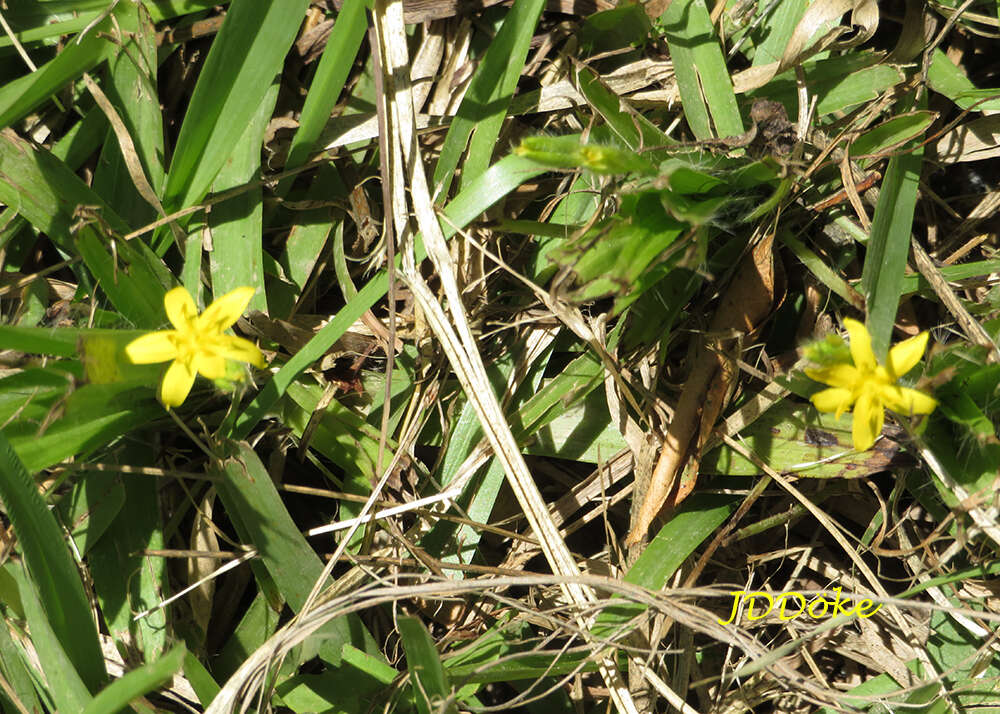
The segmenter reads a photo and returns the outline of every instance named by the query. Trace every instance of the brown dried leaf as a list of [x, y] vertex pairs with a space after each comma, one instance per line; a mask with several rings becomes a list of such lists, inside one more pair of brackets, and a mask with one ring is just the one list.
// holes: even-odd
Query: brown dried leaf
[[[676, 507], [693, 489], [697, 476], [697, 466], [701, 450], [712, 431], [736, 378], [737, 371], [727, 354], [737, 347], [737, 338], [731, 334], [752, 335], [772, 311], [778, 294], [783, 290], [783, 276], [773, 254], [773, 236], [767, 236], [745, 258], [721, 301], [710, 327], [710, 333], [715, 336], [700, 347], [694, 362], [694, 368], [686, 383], [665, 436], [661, 452], [644, 499], [625, 543], [632, 546], [642, 539], [661, 510]], [[678, 478], [690, 459], [690, 464], [684, 477]]]

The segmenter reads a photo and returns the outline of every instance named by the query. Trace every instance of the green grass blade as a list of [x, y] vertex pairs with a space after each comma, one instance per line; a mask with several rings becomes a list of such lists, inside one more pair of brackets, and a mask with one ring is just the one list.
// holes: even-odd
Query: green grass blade
[[[698, 140], [743, 134], [743, 124], [736, 101], [732, 83], [708, 10], [703, 0], [673, 0], [661, 18], [665, 38], [668, 44], [685, 115], [692, 132]], [[714, 134], [709, 114], [715, 125]]]
[[129, 702], [138, 697], [154, 691], [164, 684], [171, 680], [172, 676], [179, 671], [187, 653], [185, 645], [179, 645], [156, 661], [148, 663], [123, 675], [97, 694], [83, 710], [81, 714], [106, 714], [120, 711], [128, 706]]
[[[296, 611], [300, 609], [323, 570], [323, 562], [302, 535], [281, 499], [267, 470], [255, 452], [247, 444], [230, 442], [224, 445], [224, 459], [216, 471], [221, 480], [218, 486], [219, 495], [241, 538], [258, 549], [262, 561], [288, 603]], [[320, 654], [331, 663], [339, 663], [341, 650], [346, 643], [370, 652], [378, 652], [378, 646], [356, 614], [330, 621], [320, 631]]]
[[81, 711], [92, 698], [78, 670], [67, 651], [62, 638], [55, 632], [52, 617], [42, 604], [38, 588], [22, 569], [14, 570], [24, 608], [25, 620], [31, 634], [31, 642], [37, 655], [48, 686], [41, 694], [49, 696], [54, 706], [53, 711]]
[[[153, 477], [123, 478], [124, 505], [106, 532], [94, 545], [87, 557], [94, 588], [107, 631], [118, 641], [128, 641], [150, 661], [165, 652], [168, 639], [167, 610], [157, 610], [136, 621], [133, 615], [155, 605], [168, 591], [166, 559], [143, 554], [147, 550], [158, 550], [164, 547], [164, 533], [163, 520], [159, 511], [159, 483]], [[149, 449], [138, 439], [127, 442], [125, 448], [112, 454], [112, 458], [122, 465], [147, 466], [155, 464]], [[122, 572], [131, 574], [127, 579], [121, 577]]]
[[868, 315], [867, 325], [872, 337], [873, 351], [883, 361], [887, 355], [903, 285], [903, 278], [910, 246], [911, 232], [918, 193], [923, 153], [919, 148], [894, 156], [889, 162], [874, 215], [862, 276], [862, 290], [866, 294]]
[[[257, 289], [247, 309], [265, 311], [267, 307], [263, 275], [263, 191], [259, 185], [212, 207], [209, 217], [213, 247], [210, 257], [210, 269], [214, 295], [218, 297], [238, 287], [249, 286]], [[278, 84], [272, 84], [229, 159], [220, 171], [213, 185], [213, 191], [217, 193], [259, 179], [261, 150], [265, 132], [278, 94]]]
[[280, 72], [286, 54], [299, 28], [310, 0], [282, 0], [282, 2], [237, 2], [232, 5], [206, 59], [185, 115], [170, 168], [163, 199], [166, 210], [175, 210], [195, 203], [205, 196], [219, 171], [231, 155], [244, 131], [261, 104], [274, 76]]
[[89, 604], [75, 564], [63, 540], [62, 533], [26, 468], [4, 433], [0, 431], [0, 497], [18, 538], [18, 542], [27, 570], [38, 590], [39, 603], [54, 634], [84, 684], [92, 691], [96, 691], [106, 679], [104, 661]]
[[[8, 83], [0, 88], [0, 128], [9, 126], [29, 113], [70, 82], [75, 80], [107, 58], [116, 46], [107, 38], [116, 36], [112, 17], [108, 17], [88, 32], [81, 42], [71, 41], [54, 58], [31, 73]], [[132, 30], [123, 19], [119, 18], [124, 28]], [[122, 3], [123, 8], [128, 4]], [[124, 13], [118, 11], [119, 16]]]
[[162, 304], [162, 300], [164, 292], [156, 282], [143, 281], [137, 280], [120, 266], [111, 251], [105, 247], [105, 242], [95, 229], [89, 225], [81, 228], [77, 234], [75, 243], [76, 250], [115, 308], [136, 327], [156, 328], [165, 322], [165, 315]]
[[405, 652], [418, 712], [422, 714], [437, 712], [449, 713], [457, 711], [454, 700], [449, 698], [452, 693], [450, 684], [431, 636], [420, 619], [410, 616], [397, 617], [397, 625]]
[[[786, 0], [778, 3], [761, 24], [759, 32], [764, 38], [754, 52], [752, 66], [760, 66], [780, 61], [798, 23], [802, 17], [808, 5], [808, 0]], [[760, 8], [758, 12], [764, 11]]]
[[[22, 45], [58, 37], [78, 32], [87, 26], [110, 5], [109, 0], [37, 0], [26, 1], [22, 0], [17, 3], [9, 3], [4, 11], [6, 19], [15, 30], [14, 36]], [[229, 0], [144, 0], [144, 4], [155, 22], [196, 12], [227, 4]], [[10, 36], [3, 34], [0, 38], [0, 49], [13, 46], [13, 42]]]
[[[117, 264], [106, 244], [111, 240], [103, 234], [127, 233], [128, 227], [119, 216], [64, 163], [47, 151], [36, 148], [10, 131], [4, 131], [0, 136], [0, 201], [17, 209], [36, 230], [49, 236], [58, 247], [70, 255], [79, 254], [108, 297], [121, 314], [137, 326], [153, 328], [163, 323], [162, 292], [157, 291], [158, 283], [147, 261], [148, 256], [124, 243], [118, 246], [118, 255], [130, 268]], [[86, 218], [78, 214], [79, 206], [91, 207]]]
[[[148, 13], [141, 4], [122, 3], [130, 23], [138, 29], [129, 35], [123, 47], [109, 58], [107, 75], [102, 84], [102, 89], [118, 114], [131, 138], [142, 172], [155, 194], [162, 189], [165, 171], [162, 161], [164, 153], [163, 120], [156, 83], [157, 61], [156, 32]], [[109, 201], [130, 225], [137, 227], [159, 218], [155, 208], [141, 196], [127, 167], [118, 140], [110, 128], [94, 176], [93, 189]]]
[[15, 209], [30, 222], [37, 231], [44, 233], [63, 250], [70, 254], [75, 253], [69, 238], [78, 206], [95, 206], [104, 222], [113, 230], [123, 233], [128, 232], [128, 225], [63, 162], [44, 149], [39, 149], [8, 130], [0, 133], [0, 202]]
[[[3, 694], [9, 694], [19, 702], [27, 711], [43, 711], [32, 681], [38, 675], [32, 672], [28, 663], [28, 657], [19, 644], [15, 644], [8, 627], [0, 627], [0, 672], [11, 688]], [[20, 598], [16, 583], [7, 570], [2, 570], [3, 579], [10, 581], [13, 588], [12, 595], [16, 593], [19, 601]], [[0, 705], [6, 711], [13, 711], [13, 702], [6, 696], [0, 696]], [[5, 592], [3, 600], [5, 606], [12, 607]], [[23, 617], [23, 612], [16, 614]]]
[[[370, 4], [365, 0], [346, 0], [340, 8], [302, 109], [298, 128], [291, 142], [285, 168], [292, 169], [302, 164], [313, 150], [338, 100], [367, 30], [366, 9]], [[290, 179], [280, 185], [285, 190], [278, 192], [282, 194], [292, 185]]]
[[5, 325], [0, 325], [0, 343], [7, 349], [17, 350], [28, 353], [66, 357], [74, 357], [77, 353], [77, 342], [84, 331], [73, 329], [59, 329], [40, 327], [25, 327]]
[[499, 31], [481, 60], [444, 141], [433, 179], [435, 193], [443, 196], [447, 194], [454, 173], [468, 144], [468, 157], [463, 165], [462, 190], [466, 189], [485, 172], [490, 161], [516, 84], [523, 68], [531, 38], [544, 4], [544, 0], [516, 0]]
[[998, 90], [994, 88], [982, 89], [976, 87], [963, 70], [956, 66], [942, 50], [936, 48], [928, 71], [927, 82], [930, 88], [946, 97], [962, 109], [973, 109], [978, 112], [1000, 110], [1000, 98], [996, 97]]
[[[294, 379], [323, 355], [338, 338], [385, 294], [388, 288], [387, 272], [382, 271], [370, 280], [349, 303], [276, 373], [238, 418], [231, 437], [238, 439], [245, 438], [259, 421], [277, 402]], [[508, 156], [501, 160], [459, 194], [446, 208], [442, 229], [446, 237], [451, 236], [522, 183], [544, 172], [533, 163], [515, 156]], [[418, 261], [423, 258], [422, 243], [417, 244]]]
[[632, 150], [637, 151], [645, 147], [658, 147], [670, 144], [674, 142], [648, 119], [637, 111], [625, 111], [626, 103], [624, 99], [616, 95], [604, 85], [599, 76], [586, 66], [580, 66], [577, 71], [577, 81], [580, 91], [590, 104], [605, 120], [614, 133]]
[[7, 438], [26, 467], [33, 472], [54, 465], [65, 459], [106, 444], [115, 438], [130, 431], [138, 424], [148, 423], [163, 415], [163, 408], [154, 398], [154, 390], [134, 383], [115, 383], [111, 384], [87, 384], [71, 392], [66, 399], [52, 403], [51, 414], [62, 414], [47, 429], [39, 430], [40, 421], [18, 420], [6, 428]]

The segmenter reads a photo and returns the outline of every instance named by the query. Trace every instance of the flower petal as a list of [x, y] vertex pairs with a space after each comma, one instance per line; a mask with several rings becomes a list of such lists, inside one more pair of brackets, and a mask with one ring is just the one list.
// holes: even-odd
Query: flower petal
[[887, 368], [893, 381], [903, 376], [913, 368], [919, 361], [924, 353], [929, 337], [929, 333], [925, 331], [898, 344], [889, 350]]
[[130, 361], [134, 364], [149, 364], [167, 361], [175, 359], [177, 355], [177, 349], [173, 339], [174, 331], [159, 331], [140, 336], [126, 345], [125, 352]]
[[167, 316], [173, 326], [179, 330], [189, 330], [191, 323], [197, 316], [197, 307], [190, 293], [182, 286], [168, 291], [164, 297], [164, 305]]
[[258, 347], [251, 342], [242, 338], [226, 335], [221, 338], [220, 353], [226, 358], [246, 362], [260, 368], [265, 368], [267, 363]]
[[881, 433], [884, 421], [884, 410], [882, 404], [873, 394], [866, 392], [859, 397], [854, 408], [853, 415], [852, 436], [855, 449], [859, 451], [864, 451], [870, 448]]
[[820, 391], [812, 395], [811, 400], [815, 407], [821, 412], [836, 412], [838, 416], [848, 409], [852, 403], [852, 392], [848, 389], [835, 387]]
[[166, 407], [174, 407], [179, 406], [184, 402], [192, 387], [195, 377], [195, 373], [183, 360], [175, 360], [168, 368], [160, 384], [159, 393], [160, 400]]
[[192, 365], [194, 370], [209, 379], [220, 379], [226, 376], [226, 360], [222, 356], [205, 353], [197, 353], [194, 358]]
[[200, 329], [207, 332], [221, 333], [236, 322], [246, 309], [255, 292], [253, 287], [239, 287], [217, 298], [201, 315], [198, 319]]
[[854, 389], [861, 378], [861, 374], [857, 368], [851, 365], [845, 364], [835, 364], [824, 367], [818, 368], [808, 368], [803, 371], [812, 379], [835, 387], [839, 387], [849, 389]]
[[891, 386], [883, 389], [882, 397], [887, 407], [902, 415], [929, 414], [935, 409], [938, 403], [936, 399], [918, 390], [899, 386]]
[[850, 318], [844, 318], [844, 325], [848, 332], [850, 338], [849, 347], [855, 366], [862, 371], [874, 370], [877, 365], [877, 361], [871, 346], [871, 337], [865, 325]]

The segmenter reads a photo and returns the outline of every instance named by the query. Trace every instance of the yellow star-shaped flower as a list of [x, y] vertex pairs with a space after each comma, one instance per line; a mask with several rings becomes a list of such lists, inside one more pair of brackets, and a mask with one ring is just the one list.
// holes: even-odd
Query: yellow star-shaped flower
[[250, 286], [237, 288], [216, 299], [200, 316], [193, 298], [184, 287], [176, 287], [165, 294], [164, 303], [167, 316], [175, 329], [154, 332], [135, 339], [126, 346], [125, 353], [134, 364], [149, 364], [172, 360], [160, 384], [159, 399], [167, 408], [181, 405], [189, 394], [198, 373], [212, 380], [226, 377], [226, 359], [248, 362], [260, 368], [267, 366], [262, 354], [253, 343], [241, 338], [224, 334], [244, 312], [255, 292]]
[[850, 338], [849, 348], [853, 364], [841, 363], [804, 370], [808, 376], [831, 387], [815, 394], [810, 398], [820, 412], [835, 412], [838, 418], [853, 405], [853, 420], [852, 435], [855, 448], [860, 451], [869, 449], [880, 434], [884, 423], [884, 409], [888, 408], [902, 415], [929, 414], [936, 408], [937, 400], [915, 389], [896, 385], [897, 381], [918, 363], [926, 348], [929, 333], [923, 332], [890, 348], [887, 365], [883, 366], [878, 363], [871, 346], [871, 336], [863, 324], [847, 317], [844, 322]]

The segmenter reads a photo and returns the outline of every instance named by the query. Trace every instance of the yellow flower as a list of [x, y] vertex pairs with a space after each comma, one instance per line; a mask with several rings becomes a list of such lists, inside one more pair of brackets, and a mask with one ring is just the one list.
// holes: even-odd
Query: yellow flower
[[850, 352], [853, 364], [840, 363], [804, 370], [810, 378], [832, 386], [813, 395], [810, 399], [820, 412], [835, 412], [838, 418], [853, 405], [854, 415], [852, 433], [855, 448], [860, 451], [868, 450], [882, 431], [885, 407], [903, 415], [929, 414], [938, 406], [935, 399], [917, 390], [897, 385], [897, 381], [918, 363], [925, 350], [929, 334], [925, 332], [902, 342], [890, 349], [886, 366], [879, 365], [872, 350], [870, 334], [862, 323], [848, 318], [843, 321], [850, 338]]
[[134, 364], [149, 364], [172, 360], [160, 384], [159, 399], [167, 407], [179, 406], [186, 398], [198, 373], [210, 379], [219, 379], [226, 376], [226, 360], [231, 359], [249, 363], [263, 369], [266, 363], [259, 349], [248, 340], [224, 334], [244, 312], [255, 292], [252, 287], [239, 287], [218, 298], [200, 316], [191, 294], [184, 287], [176, 287], [165, 294], [164, 303], [167, 316], [175, 329], [154, 332], [135, 339], [126, 346], [125, 352]]

